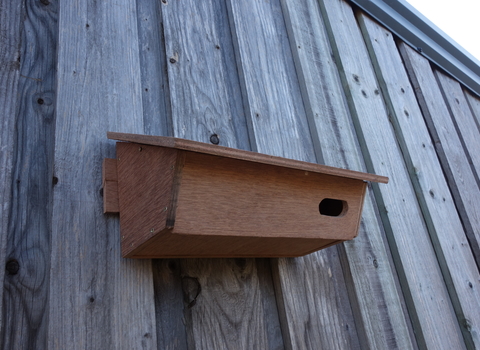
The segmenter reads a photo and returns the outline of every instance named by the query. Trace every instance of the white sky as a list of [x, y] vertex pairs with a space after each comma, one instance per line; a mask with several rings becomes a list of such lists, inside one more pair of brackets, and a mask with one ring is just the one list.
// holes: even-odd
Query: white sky
[[405, 0], [410, 4], [470, 53], [480, 61], [480, 0]]

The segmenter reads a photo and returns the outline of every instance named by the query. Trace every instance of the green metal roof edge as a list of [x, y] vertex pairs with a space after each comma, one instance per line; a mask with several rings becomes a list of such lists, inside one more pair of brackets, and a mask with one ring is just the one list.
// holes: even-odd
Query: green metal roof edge
[[480, 96], [480, 62], [434, 24], [425, 17], [412, 6], [404, 0], [349, 0], [374, 18], [408, 44], [420, 52], [431, 61], [451, 75], [477, 95]]

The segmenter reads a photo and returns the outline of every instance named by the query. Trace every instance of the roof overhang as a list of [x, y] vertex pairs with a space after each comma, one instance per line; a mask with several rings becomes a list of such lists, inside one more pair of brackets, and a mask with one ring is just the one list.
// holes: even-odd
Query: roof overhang
[[404, 0], [349, 0], [374, 18], [408, 44], [419, 51], [428, 59], [454, 77], [473, 92], [480, 96], [480, 62], [412, 6]]

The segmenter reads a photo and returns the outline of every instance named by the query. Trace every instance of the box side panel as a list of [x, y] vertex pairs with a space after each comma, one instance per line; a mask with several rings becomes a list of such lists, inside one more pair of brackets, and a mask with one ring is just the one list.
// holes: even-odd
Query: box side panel
[[175, 167], [178, 150], [128, 143], [117, 143], [117, 154], [118, 188], [119, 198], [122, 253], [125, 256], [133, 249], [155, 235], [164, 230], [172, 207], [173, 189], [176, 167]]
[[[175, 233], [183, 234], [237, 236], [317, 238], [335, 240], [347, 240], [355, 237], [362, 208], [365, 185], [363, 181], [249, 162], [238, 160], [187, 152], [182, 179], [182, 185], [179, 191]], [[329, 203], [342, 203], [343, 208], [330, 214]], [[320, 203], [327, 198], [326, 216], [321, 214]]]

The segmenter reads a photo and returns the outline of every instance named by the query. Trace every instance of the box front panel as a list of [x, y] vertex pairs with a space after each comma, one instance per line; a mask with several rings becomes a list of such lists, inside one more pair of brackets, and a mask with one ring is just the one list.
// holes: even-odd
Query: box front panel
[[182, 178], [182, 185], [179, 191], [177, 214], [174, 232], [180, 234], [232, 236], [238, 236], [318, 238], [337, 240], [352, 239], [356, 234], [362, 208], [365, 186], [363, 181], [249, 162], [195, 153], [187, 153]]

